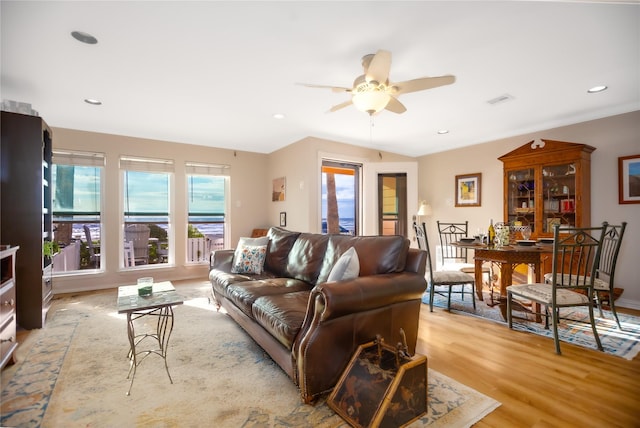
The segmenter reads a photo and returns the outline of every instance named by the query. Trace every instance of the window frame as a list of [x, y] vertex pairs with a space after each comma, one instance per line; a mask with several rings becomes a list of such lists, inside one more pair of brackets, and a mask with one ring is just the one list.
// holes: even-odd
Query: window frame
[[[207, 253], [214, 249], [214, 243], [209, 242], [208, 237], [204, 244], [204, 253], [195, 260], [190, 260], [189, 247], [190, 249], [189, 235], [188, 231], [192, 223], [190, 209], [190, 187], [191, 177], [197, 176], [202, 177], [222, 177], [223, 181], [223, 190], [224, 194], [222, 220], [222, 246], [225, 247], [229, 239], [229, 220], [230, 198], [230, 166], [221, 164], [210, 164], [199, 162], [185, 162], [185, 202], [186, 225], [185, 243], [186, 247], [185, 256], [185, 263], [188, 265], [194, 265], [209, 264], [209, 258]], [[208, 214], [196, 214], [193, 216], [201, 216], [205, 217], [209, 215], [213, 216], [220, 215], [220, 213], [210, 213]], [[195, 222], [195, 224], [213, 224], [204, 222]]]
[[[98, 211], [81, 211], [73, 212], [56, 210], [52, 203], [52, 220], [53, 224], [71, 223], [72, 232], [71, 239], [75, 241], [77, 239], [81, 240], [86, 237], [82, 232], [78, 238], [73, 238], [73, 224], [97, 224], [100, 231], [100, 245], [103, 246], [104, 226], [105, 191], [106, 157], [105, 153], [99, 152], [89, 152], [64, 149], [52, 149], [52, 175], [55, 168], [56, 181], [52, 179], [52, 195], [56, 194], [58, 186], [57, 182], [59, 166], [88, 167], [96, 168], [99, 172], [99, 184], [98, 188], [99, 196], [97, 200]], [[105, 271], [105, 264], [102, 256], [98, 257], [99, 262], [97, 268], [81, 269], [82, 258], [88, 256], [80, 245], [79, 269], [59, 271], [52, 269], [52, 276], [57, 277], [84, 274], [97, 274]], [[76, 218], [76, 216], [87, 216], [84, 218]], [[74, 176], [74, 190], [75, 188], [75, 174]], [[91, 216], [97, 217], [92, 220]]]
[[[120, 178], [119, 197], [120, 204], [119, 213], [120, 219], [119, 242], [123, 243], [119, 246], [119, 257], [118, 270], [123, 271], [131, 271], [145, 269], [154, 269], [174, 266], [175, 229], [173, 223], [175, 216], [174, 194], [175, 184], [175, 175], [174, 160], [166, 159], [121, 155], [119, 159], [119, 174]], [[167, 247], [166, 262], [141, 264], [128, 266], [125, 262], [125, 227], [130, 224], [166, 224], [162, 221], [157, 221], [157, 217], [166, 215]], [[139, 212], [126, 210], [126, 204], [128, 180], [128, 172], [135, 172], [167, 175], [167, 213], [161, 212]], [[132, 214], [139, 217], [141, 221], [131, 221]], [[162, 242], [158, 241], [155, 250], [157, 255]], [[143, 217], [152, 217], [147, 219]]]

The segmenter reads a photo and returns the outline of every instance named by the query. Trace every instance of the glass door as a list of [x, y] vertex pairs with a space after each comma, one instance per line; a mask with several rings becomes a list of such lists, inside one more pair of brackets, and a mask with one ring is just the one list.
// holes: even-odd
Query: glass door
[[568, 164], [548, 165], [543, 166], [542, 171], [543, 194], [542, 197], [544, 206], [542, 224], [545, 233], [553, 234], [553, 226], [556, 224], [576, 226], [576, 166], [573, 162]]
[[526, 169], [508, 171], [508, 217], [507, 221], [511, 224], [517, 224], [518, 221], [522, 226], [530, 225], [532, 233], [535, 233], [535, 170], [532, 168]]

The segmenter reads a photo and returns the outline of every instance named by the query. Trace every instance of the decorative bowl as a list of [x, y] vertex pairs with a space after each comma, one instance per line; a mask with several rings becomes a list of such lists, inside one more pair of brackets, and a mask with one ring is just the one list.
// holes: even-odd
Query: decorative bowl
[[467, 244], [468, 244], [472, 243], [476, 241], [476, 238], [470, 237], [462, 237], [464, 238], [460, 238], [460, 242]]
[[554, 238], [539, 238], [538, 241], [539, 244], [542, 244], [549, 245], [554, 243]]

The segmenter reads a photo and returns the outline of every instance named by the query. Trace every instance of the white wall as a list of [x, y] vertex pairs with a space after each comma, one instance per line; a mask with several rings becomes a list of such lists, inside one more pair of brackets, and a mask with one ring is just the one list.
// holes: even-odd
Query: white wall
[[[623, 156], [640, 154], [640, 111], [610, 117], [494, 141], [469, 147], [421, 157], [419, 159], [419, 197], [432, 205], [433, 215], [426, 220], [430, 239], [437, 236], [435, 221], [460, 221], [469, 220], [470, 231], [475, 232], [478, 227], [487, 229], [490, 218], [501, 222], [503, 214], [503, 164], [497, 158], [534, 139], [540, 138], [587, 144], [596, 148], [591, 157], [591, 224], [598, 225], [605, 221], [615, 225], [623, 221], [628, 221], [616, 272], [616, 286], [624, 289], [623, 296], [616, 302], [621, 306], [640, 309], [640, 279], [635, 270], [640, 255], [640, 204], [618, 204], [618, 183], [617, 158]], [[455, 175], [482, 172], [482, 207], [454, 207], [454, 185]]]
[[[455, 221], [469, 220], [471, 231], [487, 228], [490, 217], [497, 221], [502, 219], [502, 164], [497, 158], [532, 139], [542, 138], [588, 144], [597, 148], [592, 154], [592, 223], [598, 224], [605, 220], [611, 223], [629, 222], [622, 249], [617, 274], [617, 286], [625, 289], [619, 305], [640, 309], [640, 282], [634, 268], [640, 252], [640, 204], [619, 206], [617, 190], [617, 157], [640, 153], [640, 111], [504, 139], [418, 158], [418, 200], [426, 200], [433, 207], [433, 215], [427, 221], [430, 236], [436, 236], [434, 223], [436, 219]], [[320, 226], [320, 176], [318, 160], [323, 153], [332, 153], [342, 158], [370, 162], [412, 162], [416, 159], [368, 148], [310, 137], [301, 140], [268, 155], [103, 134], [54, 128], [54, 148], [103, 152], [107, 155], [106, 178], [107, 205], [104, 221], [107, 232], [119, 229], [118, 194], [118, 159], [121, 154], [175, 159], [177, 173], [186, 160], [231, 164], [230, 247], [234, 247], [240, 236], [247, 236], [253, 228], [264, 228], [279, 224], [279, 212], [287, 212], [287, 229], [317, 233]], [[118, 271], [119, 247], [117, 239], [105, 242], [106, 272], [98, 275], [79, 275], [56, 279], [53, 286], [56, 293], [113, 287], [134, 282], [141, 273]], [[482, 172], [482, 207], [454, 208], [454, 175]], [[179, 262], [175, 267], [159, 268], [151, 274], [159, 280], [206, 277], [208, 266], [189, 266]], [[271, 202], [272, 179], [283, 176], [287, 179], [286, 201]], [[186, 233], [176, 235], [176, 260], [185, 260]], [[185, 187], [178, 172], [176, 183], [177, 190]], [[179, 214], [176, 221], [186, 221], [185, 214]], [[185, 207], [177, 203], [178, 212]]]
[[315, 138], [308, 137], [301, 140], [270, 154], [267, 182], [265, 186], [266, 191], [271, 192], [272, 179], [285, 176], [287, 184], [286, 200], [281, 202], [269, 202], [267, 208], [269, 215], [270, 225], [279, 225], [279, 212], [287, 212], [287, 229], [305, 232], [319, 232], [321, 223], [320, 212], [320, 167], [319, 160], [322, 155], [332, 155], [341, 160], [350, 160], [356, 162], [415, 162], [415, 159], [404, 156], [362, 147]]

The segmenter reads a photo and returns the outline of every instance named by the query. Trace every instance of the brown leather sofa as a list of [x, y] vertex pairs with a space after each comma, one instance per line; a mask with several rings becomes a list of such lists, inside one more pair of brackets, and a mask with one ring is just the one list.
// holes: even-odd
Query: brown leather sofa
[[[222, 307], [272, 358], [292, 379], [299, 388], [303, 402], [309, 403], [336, 384], [358, 345], [371, 341], [379, 333], [389, 344], [401, 342], [400, 329], [404, 330], [409, 351], [415, 352], [421, 297], [426, 288], [425, 274], [426, 252], [409, 247], [409, 240], [401, 236], [353, 236], [300, 233], [274, 227], [268, 230], [268, 244], [264, 264], [264, 272], [260, 274], [238, 274], [230, 273], [235, 250], [216, 250], [211, 256], [209, 276], [218, 308]], [[332, 267], [343, 253], [352, 246], [357, 251], [360, 267], [359, 276], [355, 279], [326, 282]]]

